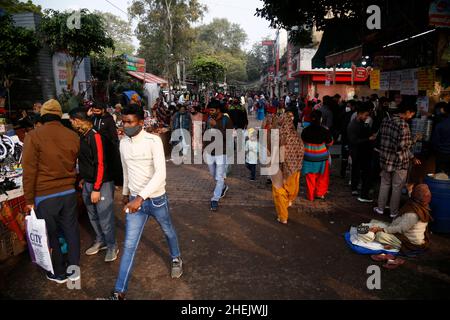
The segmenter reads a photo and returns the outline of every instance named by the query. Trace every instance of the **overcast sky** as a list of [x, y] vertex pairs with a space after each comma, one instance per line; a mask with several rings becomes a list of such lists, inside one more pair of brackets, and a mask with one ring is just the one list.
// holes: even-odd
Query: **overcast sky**
[[[273, 37], [276, 32], [269, 28], [269, 23], [265, 20], [254, 16], [257, 7], [262, 7], [262, 1], [258, 0], [198, 0], [202, 3], [208, 6], [208, 11], [205, 15], [203, 22], [208, 23], [214, 18], [226, 18], [232, 22], [240, 24], [249, 37], [245, 48], [250, 49], [253, 43], [261, 41], [261, 39], [269, 35]], [[36, 4], [40, 5], [44, 8], [51, 8], [56, 10], [75, 9], [86, 8], [90, 10], [97, 10], [110, 12], [123, 18], [128, 20], [127, 14], [127, 10], [130, 0], [31, 0]], [[139, 41], [135, 37], [133, 40], [135, 47], [138, 47]], [[133, 22], [133, 26], [137, 25]]]

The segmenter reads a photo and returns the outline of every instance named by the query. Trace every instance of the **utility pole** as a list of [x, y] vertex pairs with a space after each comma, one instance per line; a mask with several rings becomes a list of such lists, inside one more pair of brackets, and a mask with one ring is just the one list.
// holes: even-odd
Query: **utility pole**
[[171, 81], [170, 76], [171, 78], [170, 69], [170, 61], [172, 56], [173, 42], [173, 27], [171, 13], [171, 8], [172, 2], [167, 0], [165, 0], [165, 2], [167, 13], [167, 18], [169, 27], [168, 40], [167, 47], [168, 45], [168, 57], [166, 61], [167, 75], [168, 75], [167, 79], [169, 88], [168, 87], [169, 95], [169, 103], [171, 99]]

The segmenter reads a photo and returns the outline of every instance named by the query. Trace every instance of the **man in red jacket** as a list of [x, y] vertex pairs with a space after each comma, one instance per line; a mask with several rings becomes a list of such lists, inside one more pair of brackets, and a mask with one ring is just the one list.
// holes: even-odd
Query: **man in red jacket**
[[105, 262], [111, 262], [117, 259], [118, 252], [115, 235], [114, 206], [114, 193], [115, 189], [113, 176], [114, 176], [112, 162], [114, 154], [113, 145], [111, 141], [97, 132], [93, 126], [86, 112], [81, 109], [74, 109], [69, 113], [72, 126], [80, 135], [80, 153], [78, 158], [79, 172], [82, 180], [83, 200], [86, 206], [89, 216], [91, 224], [96, 234], [96, 241], [85, 253], [89, 256], [95, 255], [102, 250], [107, 250]]

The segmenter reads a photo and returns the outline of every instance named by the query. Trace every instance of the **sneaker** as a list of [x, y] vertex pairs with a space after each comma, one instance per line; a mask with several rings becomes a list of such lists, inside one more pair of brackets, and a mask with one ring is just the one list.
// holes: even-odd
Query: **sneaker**
[[394, 219], [397, 218], [398, 214], [392, 214], [391, 212], [390, 217]]
[[89, 256], [94, 255], [96, 255], [99, 251], [106, 250], [107, 248], [106, 244], [98, 242], [95, 242], [90, 248], [86, 250], [85, 254]]
[[219, 204], [218, 201], [211, 201], [211, 211], [218, 211]]
[[373, 200], [371, 199], [367, 199], [362, 197], [358, 197], [358, 199], [356, 199], [360, 202], [365, 203], [373, 203]]
[[121, 293], [113, 292], [112, 292], [110, 297], [109, 297], [105, 300], [113, 300], [115, 301], [126, 300], [125, 297], [125, 295]]
[[48, 280], [58, 283], [58, 284], [62, 284], [67, 282], [68, 280], [67, 275], [57, 276], [49, 272], [47, 272], [46, 276]]
[[319, 200], [325, 200], [326, 199], [325, 196], [316, 196], [315, 198]]
[[380, 215], [383, 215], [384, 214], [384, 210], [382, 208], [376, 207], [374, 208], [374, 212]]
[[358, 196], [359, 194], [359, 192], [357, 191], [352, 191], [352, 196]]
[[229, 188], [227, 185], [225, 185], [222, 192], [221, 198], [224, 198], [225, 197], [227, 192], [228, 192]]
[[113, 249], [108, 249], [105, 258], [105, 262], [112, 262], [116, 260], [118, 256], [119, 251], [120, 250], [115, 248]]
[[177, 258], [172, 260], [171, 275], [172, 278], [177, 278], [177, 279], [181, 277], [183, 273], [182, 262], [181, 258]]

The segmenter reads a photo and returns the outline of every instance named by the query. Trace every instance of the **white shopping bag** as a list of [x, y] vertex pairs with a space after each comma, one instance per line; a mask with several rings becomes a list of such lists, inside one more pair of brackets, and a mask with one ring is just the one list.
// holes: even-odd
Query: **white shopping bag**
[[51, 257], [47, 231], [45, 220], [37, 218], [34, 210], [32, 210], [30, 215], [25, 218], [26, 222], [26, 233], [29, 251], [32, 262], [38, 265], [44, 269], [54, 274]]

